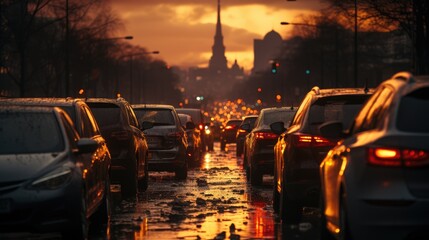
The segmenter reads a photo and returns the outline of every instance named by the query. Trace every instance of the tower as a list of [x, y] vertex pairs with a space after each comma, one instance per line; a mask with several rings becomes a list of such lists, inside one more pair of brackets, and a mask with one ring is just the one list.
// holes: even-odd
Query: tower
[[223, 43], [223, 39], [221, 26], [220, 11], [220, 0], [218, 0], [217, 22], [216, 28], [216, 32], [214, 38], [214, 44], [212, 47], [212, 55], [209, 61], [209, 69], [211, 72], [218, 73], [225, 73], [228, 69], [227, 64], [227, 60], [225, 56], [225, 47]]

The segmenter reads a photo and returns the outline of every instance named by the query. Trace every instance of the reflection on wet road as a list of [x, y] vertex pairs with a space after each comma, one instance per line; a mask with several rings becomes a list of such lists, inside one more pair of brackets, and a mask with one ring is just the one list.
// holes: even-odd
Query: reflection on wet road
[[114, 206], [110, 227], [107, 234], [112, 239], [318, 239], [316, 227], [318, 211], [305, 208], [303, 222], [295, 226], [283, 226], [273, 212], [271, 203], [272, 195], [272, 176], [264, 176], [264, 185], [259, 187], [251, 187], [246, 181], [246, 177], [242, 167], [242, 159], [235, 156], [235, 145], [228, 145], [229, 149], [224, 152], [219, 151], [219, 145], [215, 145], [215, 151], [207, 153], [199, 166], [190, 169], [187, 180], [181, 181], [176, 180], [173, 173], [159, 172], [151, 172], [149, 188], [146, 192], [139, 194], [138, 199], [122, 199], [119, 191], [113, 192]]

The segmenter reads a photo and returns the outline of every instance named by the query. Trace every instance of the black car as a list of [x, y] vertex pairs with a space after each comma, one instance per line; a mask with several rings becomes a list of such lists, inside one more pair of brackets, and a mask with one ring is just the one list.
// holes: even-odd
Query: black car
[[121, 184], [121, 191], [124, 196], [131, 197], [135, 197], [137, 192], [146, 190], [148, 186], [149, 175], [147, 157], [148, 159], [148, 147], [146, 138], [131, 106], [127, 101], [121, 98], [116, 99], [98, 98], [89, 98], [85, 100], [91, 109], [99, 125], [102, 134], [106, 141], [112, 157], [111, 171], [112, 182]]
[[331, 150], [320, 165], [320, 176], [322, 196], [321, 212], [322, 216], [322, 240], [330, 239], [334, 236], [341, 239], [390, 239], [394, 240], [405, 239], [428, 239], [429, 235], [426, 227], [429, 222], [429, 217], [427, 213], [429, 208], [429, 100], [429, 76], [416, 76], [403, 72], [395, 75], [379, 85], [373, 95], [362, 108], [352, 123], [351, 128], [343, 132], [343, 122], [329, 122], [319, 128], [325, 138], [341, 139], [339, 143]]
[[289, 107], [275, 107], [271, 108], [266, 108], [262, 109], [252, 128], [251, 123], [243, 124], [240, 128], [250, 133], [246, 137], [244, 147], [243, 167], [245, 168], [247, 177], [250, 181], [251, 185], [260, 185], [262, 182], [264, 173], [265, 174], [273, 175], [274, 153], [273, 148], [277, 141], [278, 135], [272, 132], [269, 124], [280, 121], [288, 124], [296, 112], [296, 109]]
[[341, 121], [345, 126], [349, 126], [362, 106], [370, 96], [371, 91], [367, 89], [355, 88], [344, 88], [322, 89], [314, 87], [306, 96], [298, 108], [296, 113], [289, 127], [286, 130], [283, 122], [272, 123], [271, 127], [272, 131], [280, 135], [274, 149], [274, 174], [273, 205], [274, 210], [279, 213], [283, 221], [288, 222], [295, 223], [300, 220], [302, 206], [311, 206], [318, 207], [320, 183], [319, 170], [319, 165], [330, 149], [335, 146], [336, 142], [322, 137], [318, 129], [321, 124], [331, 121]]
[[205, 152], [207, 150], [213, 150], [213, 146], [214, 140], [213, 136], [211, 132], [207, 132], [207, 125], [204, 120], [204, 116], [201, 110], [197, 108], [176, 108], [177, 113], [187, 114], [191, 116], [194, 123], [196, 127], [195, 132], [199, 133], [201, 137], [201, 152]]
[[[258, 115], [250, 115], [243, 117], [243, 120], [237, 132], [236, 137], [236, 156], [241, 156], [243, 153], [244, 144], [246, 135], [253, 129], [257, 118], [258, 118]], [[247, 130], [242, 129], [242, 126], [245, 124], [249, 124], [249, 129]]]
[[236, 142], [236, 135], [240, 125], [241, 125], [242, 121], [241, 119], [231, 119], [227, 121], [221, 131], [220, 138], [221, 151], [225, 151], [225, 148], [227, 144]]
[[102, 159], [90, 158], [97, 150], [98, 144], [96, 140], [89, 138], [81, 138], [77, 132], [68, 114], [60, 108], [56, 107], [18, 106], [9, 106], [1, 105], [0, 111], [0, 232], [19, 232], [23, 231], [38, 232], [61, 232], [64, 238], [77, 239], [87, 239], [88, 235], [89, 223], [102, 224], [107, 224], [110, 214], [109, 183], [106, 164]]
[[176, 178], [182, 180], [187, 178], [188, 169], [187, 152], [188, 145], [187, 140], [186, 133], [182, 126], [177, 113], [174, 107], [170, 105], [152, 104], [138, 104], [133, 106], [139, 122], [143, 125], [152, 124], [153, 127], [144, 131], [146, 135], [149, 148], [149, 169], [152, 171], [164, 171], [175, 172]]
[[187, 151], [187, 155], [189, 159], [189, 163], [195, 165], [199, 163], [201, 159], [202, 156], [201, 147], [202, 142], [201, 141], [200, 131], [196, 129], [191, 116], [187, 114], [178, 114], [181, 123], [183, 128], [185, 129], [187, 138], [188, 146]]

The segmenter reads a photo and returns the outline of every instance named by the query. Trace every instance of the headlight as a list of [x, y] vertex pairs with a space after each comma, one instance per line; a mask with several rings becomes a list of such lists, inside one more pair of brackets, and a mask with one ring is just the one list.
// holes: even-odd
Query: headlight
[[28, 186], [32, 189], [56, 189], [60, 187], [66, 183], [71, 179], [72, 175], [72, 170], [70, 167], [62, 166], [54, 170], [32, 182], [30, 186]]
[[211, 133], [210, 129], [205, 129], [205, 134], [208, 135]]

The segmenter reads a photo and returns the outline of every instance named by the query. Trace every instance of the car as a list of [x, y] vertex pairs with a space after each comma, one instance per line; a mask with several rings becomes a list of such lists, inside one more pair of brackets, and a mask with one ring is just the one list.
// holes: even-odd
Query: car
[[178, 114], [182, 127], [185, 129], [187, 138], [188, 146], [187, 151], [187, 155], [189, 158], [189, 163], [194, 165], [199, 164], [202, 156], [201, 145], [201, 139], [200, 132], [199, 130], [195, 131], [195, 126], [194, 124], [191, 116], [187, 114]]
[[196, 127], [195, 132], [200, 134], [201, 138], [201, 156], [208, 148], [208, 150], [213, 149], [213, 142], [210, 137], [210, 134], [206, 134], [205, 129], [206, 124], [204, 118], [204, 116], [200, 108], [176, 108], [176, 112], [178, 113], [187, 114], [191, 116], [194, 123]]
[[242, 122], [242, 120], [240, 119], [231, 119], [227, 121], [221, 131], [220, 139], [220, 143], [221, 151], [225, 151], [226, 145], [230, 143], [235, 143], [236, 141], [236, 136], [238, 129], [238, 128]]
[[274, 174], [273, 205], [274, 211], [279, 214], [283, 222], [288, 223], [297, 223], [301, 217], [302, 206], [319, 207], [319, 202], [320, 183], [319, 172], [319, 165], [327, 153], [337, 142], [321, 137], [318, 127], [322, 124], [329, 121], [341, 121], [346, 126], [352, 123], [354, 117], [371, 94], [373, 89], [361, 88], [333, 88], [321, 89], [316, 86], [309, 91], [299, 106], [295, 115], [289, 126], [286, 129], [283, 122], [278, 122], [271, 124], [271, 128], [274, 133], [279, 134], [278, 140], [274, 147]]
[[268, 174], [273, 175], [274, 163], [274, 153], [273, 148], [277, 141], [278, 135], [272, 132], [269, 124], [276, 122], [281, 122], [286, 124], [291, 120], [297, 110], [292, 107], [274, 107], [272, 108], [263, 108], [258, 116], [252, 128], [250, 122], [242, 125], [240, 128], [250, 133], [246, 136], [244, 147], [243, 167], [245, 167], [247, 179], [250, 181], [251, 185], [261, 185], [263, 182], [263, 175]]
[[429, 169], [429, 76], [415, 76], [406, 72], [400, 72], [380, 84], [372, 96], [362, 108], [347, 131], [343, 132], [343, 124], [339, 122], [330, 122], [320, 127], [321, 134], [327, 138], [340, 139], [338, 144], [329, 152], [320, 165], [322, 233], [322, 239], [332, 239], [333, 235], [337, 239], [428, 239], [429, 235], [426, 227], [429, 223], [428, 208], [429, 187], [428, 183]]
[[24, 230], [35, 233], [54, 232], [61, 232], [64, 238], [79, 239], [87, 239], [90, 222], [94, 224], [103, 224], [107, 226], [110, 217], [109, 180], [104, 177], [108, 176], [102, 159], [87, 158], [96, 152], [98, 145], [96, 140], [79, 136], [72, 121], [67, 113], [58, 107], [19, 106], [7, 105], [1, 105], [0, 111], [0, 232], [20, 232]]
[[134, 198], [139, 191], [142, 192], [147, 190], [149, 178], [148, 165], [148, 145], [143, 131], [145, 126], [140, 126], [131, 105], [123, 98], [112, 99], [108, 98], [88, 98], [84, 100], [91, 109], [100, 128], [102, 136], [106, 139], [106, 142], [111, 154], [112, 161], [111, 168], [111, 178], [113, 183], [121, 185], [121, 192], [123, 196]]
[[[244, 143], [246, 135], [254, 128], [255, 122], [258, 117], [258, 115], [247, 115], [249, 116], [244, 116], [243, 119], [242, 123], [240, 125], [236, 135], [236, 156], [241, 156], [243, 153]], [[249, 124], [249, 131], [242, 129], [242, 126], [245, 124]]]
[[182, 126], [178, 115], [173, 105], [157, 104], [137, 104], [132, 106], [136, 113], [139, 122], [143, 125], [152, 124], [153, 127], [144, 131], [148, 139], [149, 151], [149, 171], [163, 171], [174, 172], [177, 179], [184, 180], [187, 178], [189, 163], [188, 164], [187, 151], [188, 145], [186, 133]]

